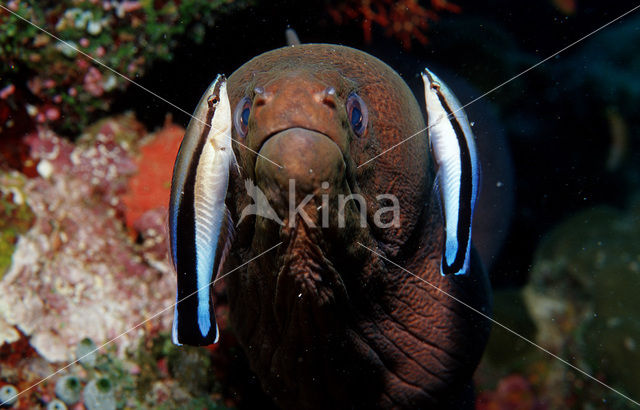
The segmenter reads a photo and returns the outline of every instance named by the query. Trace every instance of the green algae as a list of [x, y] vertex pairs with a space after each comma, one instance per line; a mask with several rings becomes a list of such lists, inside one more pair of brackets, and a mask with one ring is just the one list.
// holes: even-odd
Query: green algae
[[[494, 319], [506, 327], [538, 345], [541, 349], [499, 326], [494, 326], [486, 352], [474, 378], [481, 395], [490, 397], [495, 386], [505, 383], [514, 375], [529, 383], [530, 389], [516, 394], [533, 394], [544, 408], [629, 408], [629, 402], [622, 394], [636, 400], [640, 395], [640, 369], [634, 364], [640, 361], [640, 291], [640, 199], [626, 210], [601, 206], [579, 212], [559, 224], [542, 239], [535, 255], [528, 284], [524, 289], [499, 289], [494, 292]], [[572, 365], [616, 390], [609, 389], [566, 364]]]
[[[153, 405], [155, 408], [168, 410], [174, 408], [224, 410], [229, 409], [221, 401], [221, 384], [217, 381], [212, 365], [211, 354], [208, 350], [199, 347], [183, 346], [178, 347], [172, 343], [170, 334], [162, 332], [153, 338], [144, 342], [140, 346], [133, 359], [140, 368], [136, 384], [137, 390], [136, 395], [138, 406], [145, 407]], [[158, 395], [163, 398], [158, 401]]]
[[28, 231], [32, 224], [34, 219], [34, 215], [27, 203], [23, 189], [25, 181], [24, 177], [16, 173], [0, 175], [0, 280], [11, 264], [15, 245], [20, 235]]
[[[0, 14], [0, 22], [3, 28], [0, 33], [0, 72], [8, 74], [0, 77], [0, 89], [11, 86], [18, 91], [11, 96], [13, 106], [27, 107], [27, 101], [20, 95], [33, 94], [37, 101], [34, 115], [39, 122], [47, 122], [56, 129], [74, 133], [82, 129], [110, 108], [115, 97], [131, 85], [124, 77], [140, 78], [157, 62], [172, 60], [179, 45], [203, 43], [206, 31], [232, 12], [248, 8], [250, 1], [171, 0], [160, 2], [147, 0], [124, 2], [110, 2], [63, 0], [57, 2], [47, 1], [29, 3], [18, 1], [9, 6], [13, 12]], [[85, 54], [95, 58], [105, 65], [121, 73], [123, 77], [100, 69], [88, 62]], [[71, 47], [38, 30], [37, 26], [47, 28], [50, 33], [68, 43]], [[46, 115], [48, 109], [56, 115]], [[24, 19], [34, 24], [27, 24]]]

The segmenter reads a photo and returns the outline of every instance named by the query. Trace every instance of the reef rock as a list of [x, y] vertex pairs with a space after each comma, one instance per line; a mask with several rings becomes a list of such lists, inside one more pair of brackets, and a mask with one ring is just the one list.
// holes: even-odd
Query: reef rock
[[[12, 263], [0, 282], [0, 317], [0, 335], [13, 335], [16, 328], [29, 337], [31, 345], [49, 362], [74, 360], [74, 348], [86, 336], [100, 344], [118, 336], [171, 305], [174, 278], [166, 257], [156, 250], [153, 258], [148, 258], [141, 247], [132, 242], [122, 221], [123, 205], [120, 197], [126, 189], [129, 176], [135, 172], [136, 166], [131, 152], [133, 143], [141, 137], [139, 128], [124, 116], [116, 120], [107, 120], [95, 127], [75, 145], [48, 131], [40, 130], [28, 138], [32, 157], [40, 176], [26, 181], [23, 188], [25, 200], [34, 216], [33, 226], [17, 241]], [[130, 345], [143, 333], [143, 328], [136, 328], [115, 341], [121, 349]], [[155, 317], [145, 328], [170, 329], [170, 314]], [[12, 342], [5, 337], [0, 342]]]
[[[640, 201], [636, 201], [628, 212], [602, 206], [580, 212], [563, 222], [544, 239], [537, 252], [529, 283], [524, 292], [524, 299], [537, 328], [536, 342], [551, 351], [565, 357], [572, 363], [632, 397], [640, 397], [640, 369], [628, 364], [640, 362], [640, 326], [637, 319], [640, 315], [640, 300], [637, 296], [640, 291]], [[566, 371], [572, 371], [557, 362]]]

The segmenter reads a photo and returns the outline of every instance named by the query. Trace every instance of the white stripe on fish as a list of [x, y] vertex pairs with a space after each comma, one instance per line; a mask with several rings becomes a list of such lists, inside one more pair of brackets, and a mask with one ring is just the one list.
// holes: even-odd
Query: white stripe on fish
[[[218, 329], [214, 314], [211, 290], [212, 276], [221, 270], [230, 243], [232, 226], [225, 204], [230, 170], [236, 159], [231, 145], [232, 117], [226, 87], [226, 79], [219, 75], [206, 92], [196, 109], [197, 118], [205, 117], [208, 126], [190, 123], [175, 163], [170, 208], [171, 253], [178, 277], [177, 304], [174, 311], [173, 342], [199, 345], [216, 343], [218, 339]], [[195, 301], [188, 296], [195, 292], [197, 296]]]
[[467, 118], [458, 100], [444, 83], [434, 74], [426, 68], [422, 74], [426, 102], [430, 147], [436, 164], [438, 181], [444, 214], [445, 242], [441, 266], [441, 275], [452, 274], [460, 275], [468, 273], [470, 260], [472, 219], [474, 208], [478, 193], [480, 171], [473, 134]]
[[[216, 255], [218, 238], [226, 215], [225, 201], [228, 184], [230, 168], [235, 156], [231, 147], [231, 112], [226, 90], [226, 81], [220, 86], [220, 97], [211, 122], [211, 128], [204, 147], [200, 156], [196, 174], [196, 182], [194, 192], [196, 254], [197, 262], [198, 310], [198, 322], [200, 330], [203, 336], [208, 334], [211, 326], [210, 309], [211, 300], [210, 289]], [[218, 331], [216, 327], [216, 336]]]

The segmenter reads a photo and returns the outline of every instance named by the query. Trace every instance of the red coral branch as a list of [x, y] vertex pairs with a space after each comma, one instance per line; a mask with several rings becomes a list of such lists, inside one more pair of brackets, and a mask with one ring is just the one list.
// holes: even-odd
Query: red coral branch
[[337, 5], [331, 6], [328, 11], [330, 15], [337, 24], [348, 24], [355, 20], [359, 20], [363, 31], [363, 36], [366, 43], [370, 43], [372, 39], [372, 29], [374, 23], [383, 28], [387, 36], [397, 38], [406, 50], [411, 48], [413, 40], [417, 40], [421, 44], [426, 44], [428, 40], [426, 33], [429, 27], [429, 22], [438, 20], [438, 12], [442, 11], [454, 13], [460, 13], [460, 7], [446, 0], [430, 0], [431, 7], [427, 8], [419, 4], [418, 0], [402, 0], [398, 1], [386, 0], [348, 0]]

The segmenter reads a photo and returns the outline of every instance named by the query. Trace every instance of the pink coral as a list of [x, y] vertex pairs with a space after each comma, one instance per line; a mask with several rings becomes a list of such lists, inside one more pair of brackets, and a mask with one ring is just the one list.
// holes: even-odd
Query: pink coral
[[532, 386], [522, 375], [516, 374], [512, 374], [500, 380], [495, 391], [483, 392], [478, 396], [476, 404], [476, 410], [543, 410], [547, 408], [540, 401], [536, 399]]
[[103, 85], [102, 87], [103, 79], [102, 73], [94, 67], [90, 67], [85, 75], [83, 83], [86, 91], [92, 95], [96, 97], [101, 96], [104, 92]]
[[60, 112], [58, 108], [56, 107], [47, 107], [45, 110], [45, 115], [48, 121], [54, 121], [60, 118]]
[[142, 9], [142, 5], [143, 4], [138, 1], [134, 1], [126, 0], [119, 4], [123, 11], [127, 13], [135, 11]]

